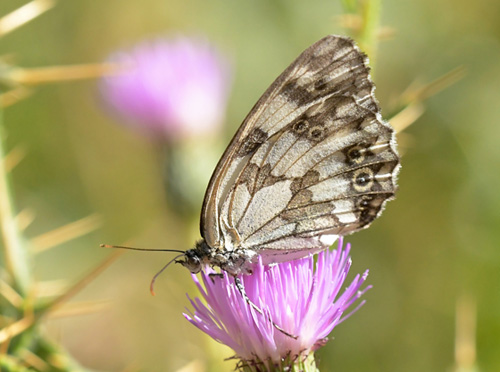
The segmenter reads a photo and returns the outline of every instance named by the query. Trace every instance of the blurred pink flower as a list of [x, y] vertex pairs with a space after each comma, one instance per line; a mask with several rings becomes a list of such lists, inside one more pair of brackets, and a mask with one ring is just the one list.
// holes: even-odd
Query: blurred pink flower
[[[282, 367], [283, 360], [295, 361], [307, 358], [309, 354], [325, 344], [328, 334], [362, 305], [364, 300], [348, 315], [343, 314], [371, 286], [359, 291], [368, 274], [367, 270], [362, 276], [358, 274], [342, 294], [338, 296], [351, 265], [351, 260], [349, 256], [350, 246], [342, 247], [343, 243], [341, 238], [337, 250], [326, 250], [318, 254], [316, 264], [313, 256], [272, 266], [264, 266], [260, 263], [256, 264], [252, 275], [244, 275], [240, 277], [249, 299], [263, 311], [263, 315], [254, 310], [241, 295], [235, 285], [233, 279], [224, 272], [222, 277], [210, 275], [214, 271], [208, 268], [201, 273], [203, 286], [194, 274], [194, 280], [206, 304], [198, 298], [192, 299], [188, 297], [194, 309], [194, 313], [188, 310], [184, 315], [191, 323], [216, 340], [232, 348], [240, 359], [246, 363], [267, 365], [271, 362]], [[294, 339], [275, 328], [270, 320], [287, 332], [298, 337]]]
[[215, 131], [223, 123], [229, 87], [229, 67], [227, 61], [210, 45], [202, 40], [178, 37], [173, 39], [159, 39], [142, 42], [130, 50], [117, 52], [110, 56], [108, 61], [124, 67], [123, 73], [103, 78], [100, 85], [102, 96], [109, 107], [127, 123], [145, 132], [171, 139], [188, 136], [201, 135]]

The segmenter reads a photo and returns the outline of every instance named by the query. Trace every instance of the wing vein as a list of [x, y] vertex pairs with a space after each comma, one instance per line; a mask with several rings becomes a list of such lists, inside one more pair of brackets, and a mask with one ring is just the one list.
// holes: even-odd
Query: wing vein
[[[321, 201], [308, 203], [308, 205], [316, 205], [330, 203], [335, 201], [344, 200], [351, 198], [354, 195], [350, 194], [348, 195], [343, 195], [342, 197], [329, 199]], [[279, 213], [251, 233], [244, 239], [246, 240], [260, 231], [274, 220], [279, 217]], [[363, 195], [375, 195], [392, 194], [391, 192], [383, 191], [370, 191], [372, 192], [363, 193]], [[311, 218], [311, 216], [306, 216], [303, 218], [297, 219], [293, 221], [293, 223], [302, 221]], [[304, 207], [305, 206], [293, 207], [295, 208], [286, 209], [287, 211], [296, 210]], [[326, 213], [321, 215], [315, 216], [313, 217], [320, 217], [330, 215], [333, 213]], [[354, 210], [346, 211], [341, 213], [335, 212], [335, 214], [343, 214], [355, 211]]]

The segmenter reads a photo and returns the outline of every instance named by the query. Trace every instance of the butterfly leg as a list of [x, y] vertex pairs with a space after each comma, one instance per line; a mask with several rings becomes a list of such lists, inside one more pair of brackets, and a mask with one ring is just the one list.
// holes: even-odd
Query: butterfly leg
[[214, 278], [216, 278], [223, 279], [224, 275], [221, 273], [209, 273], [208, 275], [212, 282], [213, 284], [214, 282]]
[[[234, 277], [235, 285], [242, 296], [245, 300], [253, 309], [259, 313], [259, 314], [264, 315], [263, 311], [255, 304], [251, 301], [247, 295], [243, 284], [239, 278], [235, 276]], [[269, 317], [269, 320], [276, 329], [285, 335], [294, 339], [297, 339], [298, 337], [287, 332], [282, 328], [279, 326]]]

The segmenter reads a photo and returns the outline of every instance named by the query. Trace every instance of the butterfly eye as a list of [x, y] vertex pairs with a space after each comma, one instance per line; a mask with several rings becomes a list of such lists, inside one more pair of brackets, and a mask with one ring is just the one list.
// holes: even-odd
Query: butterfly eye
[[201, 271], [201, 263], [199, 253], [196, 252], [196, 249], [192, 249], [185, 252], [184, 257], [185, 257], [185, 261], [177, 261], [180, 263], [185, 267], [192, 273], [195, 274]]
[[188, 263], [193, 264], [199, 264], [200, 262], [199, 257], [193, 253], [194, 254], [186, 255], [186, 260], [187, 258]]

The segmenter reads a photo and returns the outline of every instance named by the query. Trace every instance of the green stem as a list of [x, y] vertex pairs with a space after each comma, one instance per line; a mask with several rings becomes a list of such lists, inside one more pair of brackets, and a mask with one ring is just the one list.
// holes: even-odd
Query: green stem
[[358, 15], [361, 24], [353, 30], [353, 36], [359, 45], [361, 50], [365, 52], [369, 57], [371, 61], [372, 73], [372, 77], [374, 74], [374, 69], [376, 58], [376, 53], [378, 45], [378, 33], [380, 21], [381, 0], [341, 0], [345, 13]]
[[13, 203], [7, 171], [5, 165], [5, 159], [3, 117], [1, 110], [0, 113], [0, 228], [2, 233], [4, 262], [7, 271], [12, 280], [12, 286], [18, 291], [21, 296], [26, 297], [30, 282], [31, 282], [29, 266], [28, 254], [26, 250], [26, 245], [18, 228], [15, 217]]
[[359, 12], [362, 19], [362, 23], [358, 41], [362, 50], [370, 57], [372, 69], [374, 68], [376, 59], [376, 53], [378, 45], [378, 40], [377, 36], [380, 20], [381, 0], [359, 0]]
[[342, 5], [345, 13], [356, 13], [358, 4], [357, 5], [357, 0], [341, 0]]

